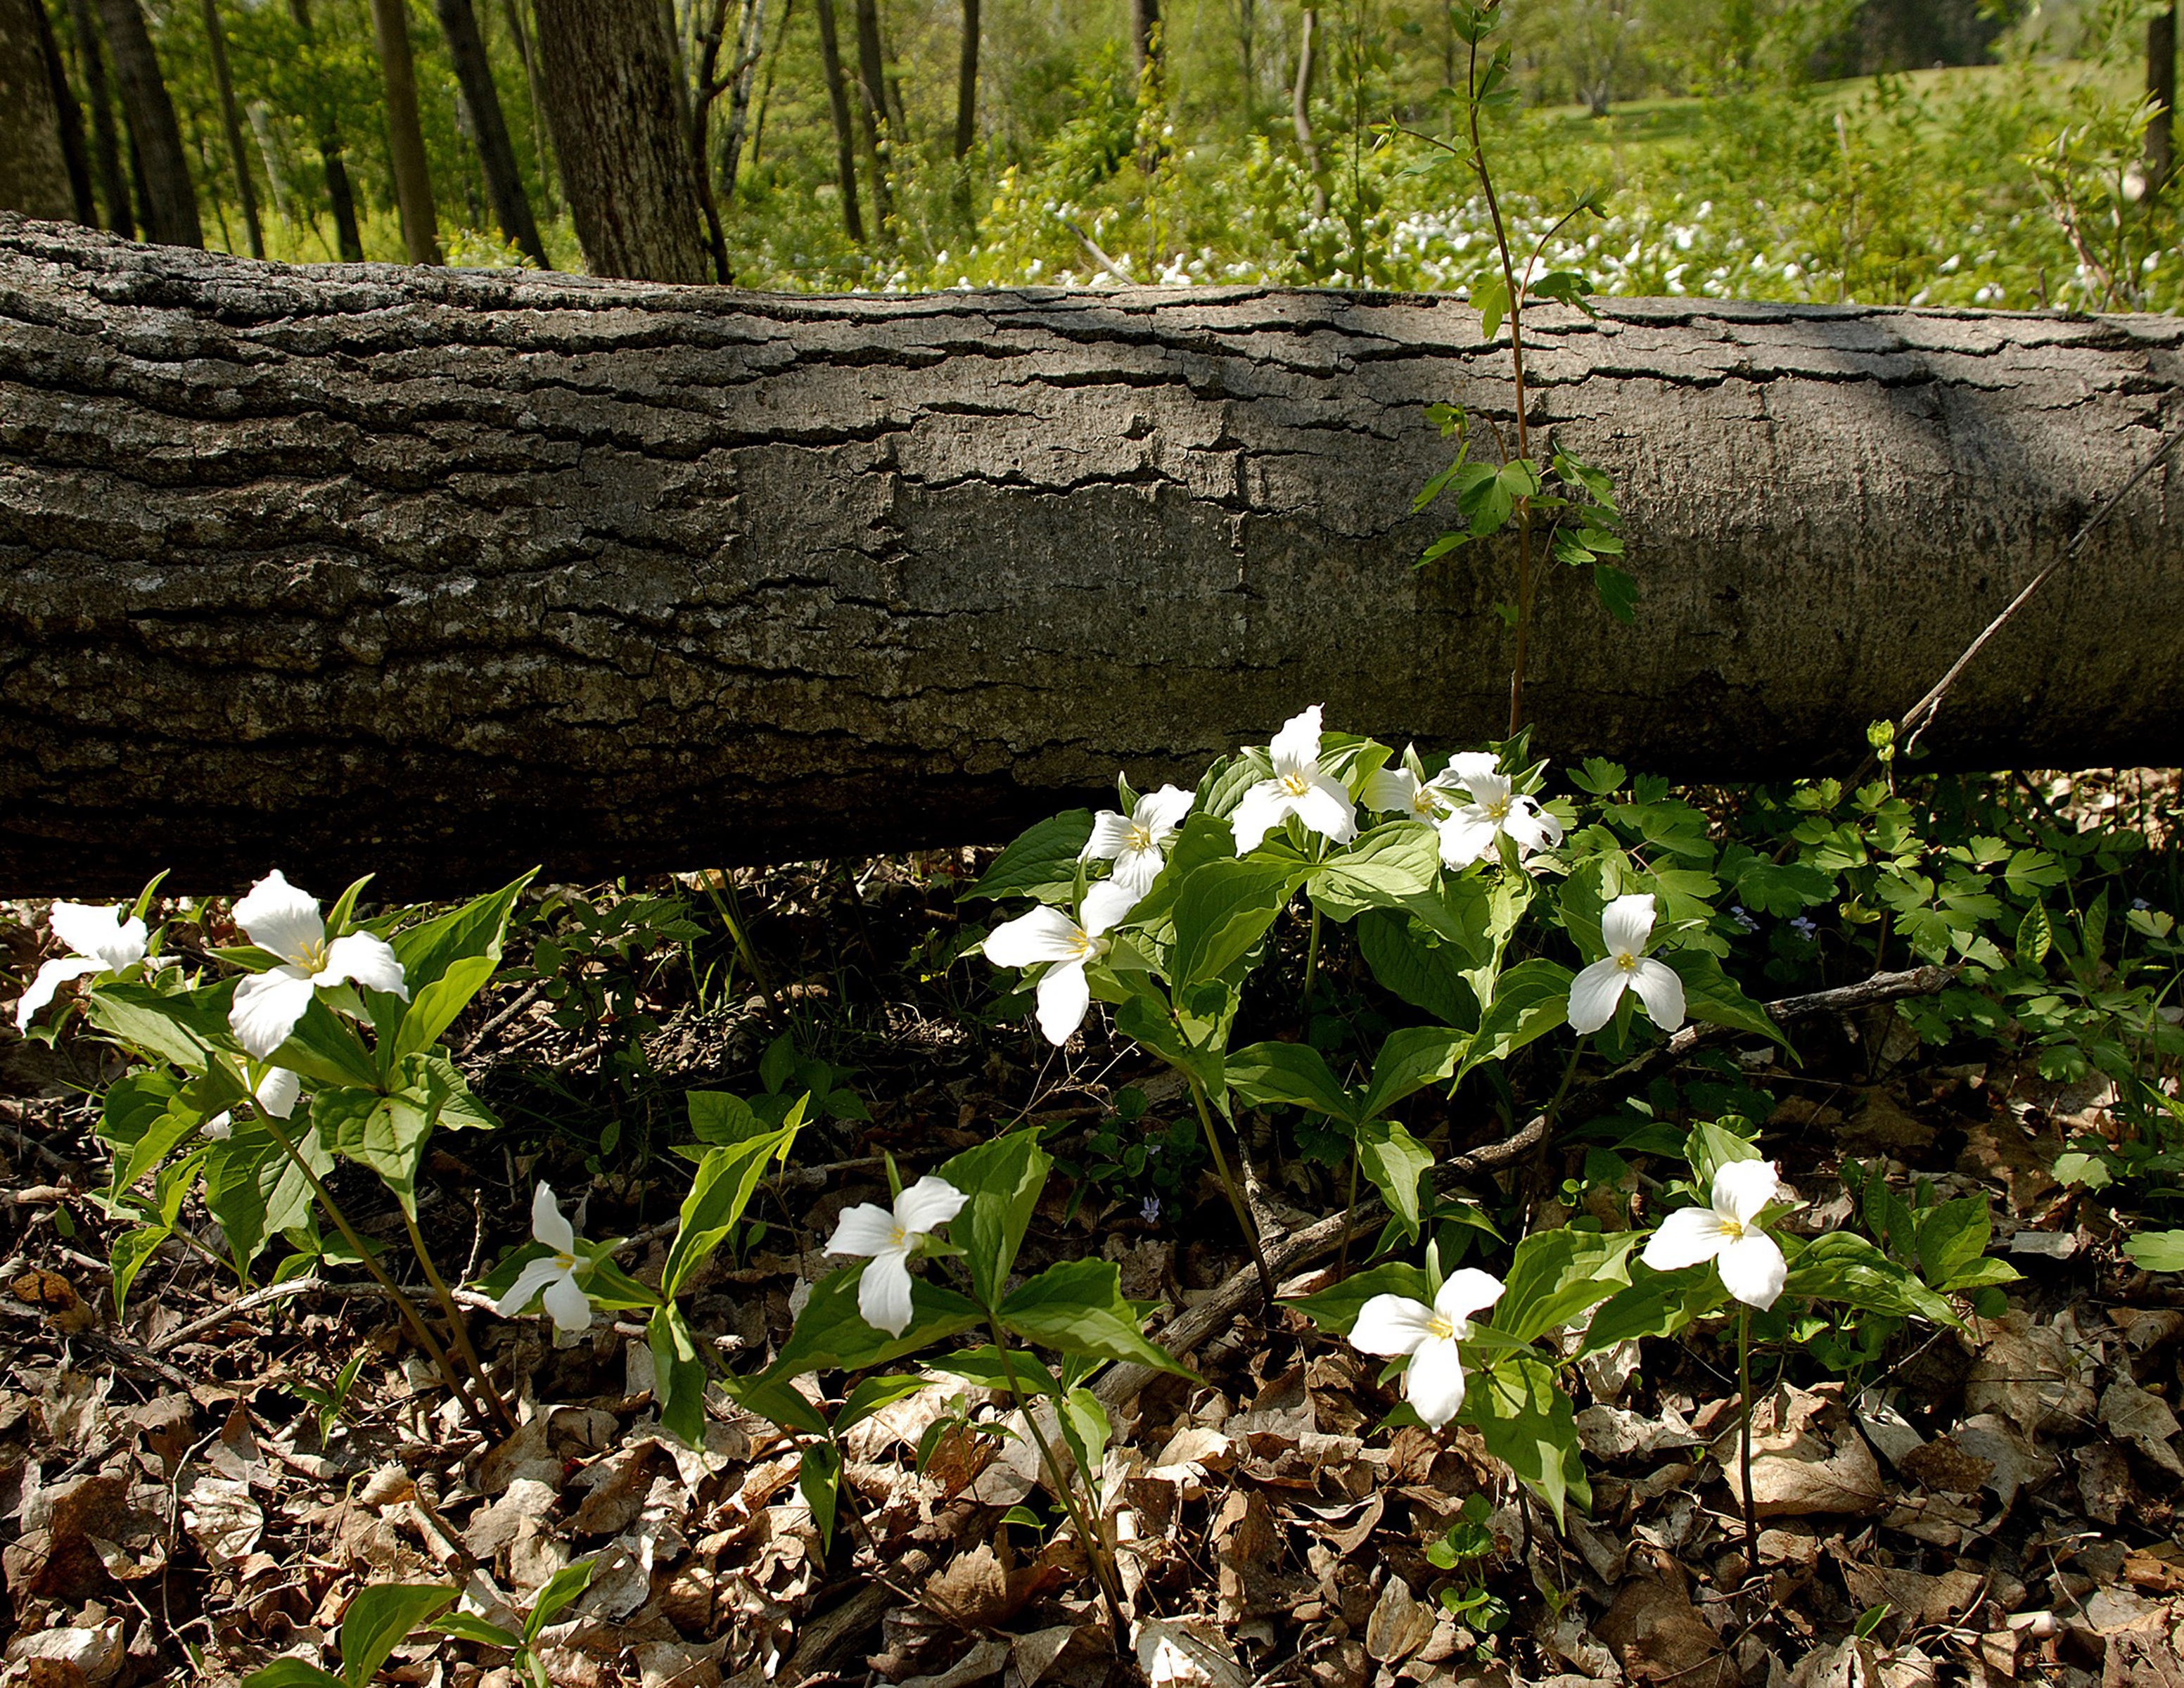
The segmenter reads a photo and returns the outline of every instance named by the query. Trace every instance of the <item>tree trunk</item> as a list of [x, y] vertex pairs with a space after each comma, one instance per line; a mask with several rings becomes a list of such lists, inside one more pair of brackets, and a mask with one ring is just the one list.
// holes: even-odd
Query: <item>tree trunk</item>
[[1143, 97], [1150, 82], [1150, 92], [1156, 100], [1162, 74], [1162, 61], [1159, 0], [1131, 0], [1131, 25], [1134, 67]]
[[50, 220], [67, 220], [75, 214], [75, 201], [64, 151], [59, 114], [54, 101], [37, 12], [42, 0], [0, 0], [0, 109], [9, 114], [0, 125], [0, 209]]
[[[1509, 426], [1507, 362], [1452, 299], [1233, 288], [817, 298], [626, 287], [526, 273], [275, 270], [0, 218], [0, 891], [110, 894], [171, 865], [176, 889], [234, 889], [272, 862], [315, 886], [376, 869], [382, 889], [453, 889], [540, 861], [566, 878], [992, 838], [1057, 807], [1197, 772], [1316, 702], [1331, 726], [1450, 750], [1497, 736], [1507, 701], [1502, 554], [1412, 566], [1441, 523], [1409, 502], [1449, 451], [1422, 407], [1451, 399]], [[1544, 584], [1530, 691], [1534, 749], [1563, 767], [1589, 753], [1699, 779], [1788, 776], [1854, 762], [1869, 723], [1914, 701], [2177, 423], [2184, 322], [1797, 306], [1677, 299], [1535, 312], [1536, 425], [1618, 478], [1641, 599], [1634, 628], [1611, 622], [1570, 570]], [[2142, 486], [1969, 669], [1925, 740], [1941, 766], [2174, 762], [2184, 728], [2172, 644], [2184, 618], [2184, 532], [2164, 520], [2184, 469]]]
[[[751, 140], [754, 99], [760, 63], [766, 56], [764, 43], [766, 0], [743, 0], [742, 21], [737, 51], [726, 90], [730, 104], [720, 153], [717, 191], [722, 194], [732, 194], [738, 181], [742, 160]], [[780, 45], [794, 7], [794, 0], [784, 0], [780, 22], [777, 26], [773, 58], [766, 61], [768, 86], [778, 61]]]
[[549, 153], [548, 128], [544, 101], [531, 36], [524, 19], [521, 0], [503, 0], [503, 11], [525, 69], [526, 87], [530, 97], [533, 138], [543, 201], [549, 218], [556, 214], [557, 203], [554, 191], [555, 170]]
[[540, 269], [550, 268], [522, 181], [471, 0], [434, 0], [470, 116], [489, 199], [504, 234]]
[[1292, 125], [1305, 165], [1312, 182], [1314, 215], [1323, 218], [1328, 214], [1329, 203], [1322, 160], [1311, 122], [1310, 106], [1318, 60], [1319, 26], [1318, 6], [1307, 4], [1302, 10], [1295, 78], [1292, 92]]
[[[732, 278], [710, 158], [710, 120], [711, 107], [720, 93], [741, 82], [735, 71], [742, 68], [742, 60], [735, 60], [729, 76], [723, 78], [718, 74], [729, 0], [711, 0], [711, 9], [699, 30], [698, 61], [687, 120], [688, 142], [716, 279], [726, 285]], [[745, 0], [738, 19], [737, 49], [739, 53], [753, 7], [762, 5], [762, 0]], [[740, 136], [733, 137], [739, 151]]]
[[686, 132], [681, 116], [671, 47], [655, 0], [538, 0], [538, 41], [543, 85], [565, 189], [589, 270], [596, 276], [700, 283], [712, 277]]
[[960, 162], [967, 159], [976, 140], [977, 97], [981, 28], [980, 0], [962, 0], [956, 120], [953, 142], [953, 157]]
[[858, 195], [855, 159], [855, 143], [844, 69], [839, 49], [834, 0], [814, 0], [818, 21], [823, 71], [836, 134], [838, 177], [846, 231], [851, 240], [861, 245], [866, 237]]
[[138, 197], [145, 238], [153, 243], [203, 248], [203, 231], [178, 121], [137, 0], [99, 0], [100, 14], [128, 122], [139, 177]]
[[387, 133], [400, 220], [408, 258], [413, 265], [438, 265], [444, 262], [437, 232], [437, 216], [418, 109], [411, 44], [408, 36], [405, 0], [370, 0], [386, 99]]
[[2147, 25], [2146, 94], [2152, 109], [2144, 138], [2145, 166], [2149, 192], [2159, 192], [2168, 182], [2173, 170], [2173, 136], [2176, 86], [2177, 14], [2173, 0], [2150, 16]]
[[[353, 188], [346, 167], [345, 148], [338, 125], [330, 116], [322, 122], [317, 143], [321, 158], [330, 210], [335, 222], [338, 252], [343, 262], [362, 262], [363, 252]], [[290, 10], [307, 47], [315, 48], [315, 35], [307, 0], [290, 0]]]
[[216, 0], [202, 0], [202, 12], [231, 165], [235, 174], [252, 257], [263, 259], [265, 254], [262, 223], [243, 134], [241, 110], [237, 99], [226, 53], [226, 40]]
[[886, 106], [884, 59], [876, 0], [855, 0], [854, 11], [859, 64], [859, 109], [868, 172], [872, 179], [876, 231], [884, 242], [888, 237], [894, 214], [889, 172], [892, 167], [892, 142]]
[[134, 238], [136, 224], [126, 175], [123, 172], [120, 148], [106, 71], [103, 44], [90, 0], [70, 0], [70, 17], [92, 119], [92, 143], [100, 192], [103, 198], [103, 226], [127, 238]]
[[81, 114], [51, 20], [42, 1], [33, 8], [66, 171], [70, 181], [75, 220], [88, 227], [100, 227], [82, 127]]

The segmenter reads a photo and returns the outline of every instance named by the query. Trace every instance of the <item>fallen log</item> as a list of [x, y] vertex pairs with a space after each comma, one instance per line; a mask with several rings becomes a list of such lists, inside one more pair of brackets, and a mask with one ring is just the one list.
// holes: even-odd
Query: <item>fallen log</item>
[[[501, 272], [256, 264], [0, 218], [0, 890], [114, 893], [172, 866], [177, 888], [231, 888], [276, 861], [316, 889], [372, 868], [389, 889], [456, 889], [533, 863], [567, 877], [986, 839], [1111, 784], [1187, 777], [1313, 701], [1335, 726], [1449, 748], [1494, 736], [1507, 710], [1502, 578], [1472, 553], [1414, 569], [1439, 521], [1408, 506], [1447, 450], [1421, 407], [1447, 398], [1508, 423], [1507, 358], [1453, 299], [1251, 288], [797, 298]], [[1613, 623], [1566, 571], [1546, 582], [1528, 697], [1539, 750], [1708, 778], [1791, 775], [1855, 760], [1867, 721], [1901, 711], [2160, 443], [2184, 330], [2174, 319], [1805, 307], [1686, 300], [1618, 301], [1538, 317], [1534, 421], [1618, 478], [1641, 599], [1635, 628]], [[2149, 477], [1964, 674], [1925, 744], [1941, 763], [1980, 766], [2175, 760], [2184, 718], [2172, 639], [2184, 620], [2184, 548], [2164, 515], [2172, 465]]]

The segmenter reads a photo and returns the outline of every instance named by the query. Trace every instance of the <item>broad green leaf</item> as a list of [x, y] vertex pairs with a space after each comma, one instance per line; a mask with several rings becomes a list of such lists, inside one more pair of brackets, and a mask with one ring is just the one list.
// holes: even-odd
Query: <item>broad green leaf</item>
[[1262, 1041], [1228, 1053], [1225, 1063], [1226, 1078], [1232, 1090], [1246, 1102], [1256, 1106], [1284, 1106], [1304, 1108], [1346, 1123], [1355, 1121], [1355, 1100], [1339, 1083], [1319, 1051], [1306, 1045]]
[[116, 983], [98, 986], [86, 997], [86, 1017], [98, 1029], [138, 1052], [196, 1074], [204, 1072], [214, 1050], [233, 1050], [238, 1048], [226, 1022], [236, 982], [229, 979], [212, 988], [185, 993], [163, 993], [149, 984]]
[[[308, 1181], [261, 1122], [236, 1126], [229, 1139], [209, 1145], [203, 1165], [204, 1200], [239, 1263], [245, 1265], [255, 1258], [272, 1235], [299, 1223], [313, 1199]], [[332, 1171], [332, 1161], [306, 1132], [292, 1131], [289, 1139], [321, 1178]]]
[[1175, 939], [1172, 962], [1174, 983], [1179, 986], [1216, 978], [1257, 944], [1290, 898], [1302, 874], [1292, 863], [1253, 858], [1210, 861], [1190, 874], [1178, 887], [1173, 913]]
[[242, 1688], [346, 1688], [343, 1679], [297, 1657], [281, 1657], [242, 1678]]
[[2020, 923], [2014, 946], [2018, 965], [2027, 967], [2036, 967], [2042, 964], [2053, 948], [2053, 936], [2052, 923], [2042, 904], [2036, 902], [2027, 909]]
[[963, 1264], [969, 1270], [978, 1297], [989, 1307], [998, 1304], [1052, 1163], [1034, 1128], [1022, 1128], [958, 1155], [941, 1167], [939, 1174], [969, 1198], [950, 1227], [950, 1238], [965, 1251]]
[[1475, 1029], [1479, 1018], [1478, 1002], [1463, 975], [1468, 959], [1452, 945], [1428, 939], [1406, 916], [1384, 910], [1372, 910], [1359, 916], [1355, 928], [1360, 950], [1379, 983], [1402, 1000], [1448, 1025]]
[[173, 1233], [170, 1226], [136, 1227], [116, 1237], [109, 1251], [115, 1319], [122, 1318], [128, 1293], [136, 1277], [157, 1249]]
[[1229, 1106], [1223, 1050], [1217, 1047], [1198, 1047], [1186, 1041], [1162, 1005], [1147, 996], [1132, 996], [1117, 1010], [1116, 1022], [1118, 1030], [1184, 1073], [1196, 1079], [1214, 1104], [1226, 1115]]
[[1078, 1260], [1052, 1266], [1017, 1287], [1001, 1306], [1000, 1317], [1005, 1328], [1026, 1341], [1063, 1353], [1140, 1363], [1188, 1378], [1192, 1373], [1144, 1336], [1138, 1317], [1121, 1294], [1118, 1267], [1102, 1260]]
[[648, 1322], [647, 1338], [654, 1364], [654, 1394], [662, 1427], [687, 1446], [702, 1446], [705, 1435], [705, 1399], [708, 1370], [698, 1348], [698, 1339], [672, 1301], [655, 1308]]
[[1785, 919], [1800, 914], [1803, 909], [1826, 902], [1835, 894], [1836, 883], [1832, 877], [1814, 867], [1796, 862], [1776, 864], [1766, 856], [1752, 854], [1735, 869], [1734, 889], [1736, 901], [1752, 912]]
[[1553, 961], [1535, 958], [1518, 964], [1500, 975], [1478, 1031], [1460, 1068], [1466, 1072], [1485, 1061], [1505, 1061], [1528, 1045], [1566, 1023], [1573, 973]]
[[1080, 1472], [1087, 1474], [1088, 1481], [1096, 1484], [1107, 1446], [1112, 1436], [1112, 1425], [1104, 1405], [1091, 1390], [1081, 1387], [1070, 1390], [1061, 1397], [1057, 1419]]
[[731, 1145], [767, 1133], [771, 1128], [744, 1100], [727, 1092], [694, 1090], [686, 1094], [686, 1107], [694, 1135], [699, 1143], [712, 1145]]
[[1061, 903], [1073, 897], [1080, 853], [1090, 837], [1094, 819], [1090, 811], [1078, 808], [1035, 823], [1006, 848], [977, 883], [962, 893], [961, 900], [1027, 895], [1045, 903]]
[[894, 1337], [866, 1323], [858, 1307], [858, 1291], [865, 1266], [864, 1262], [835, 1270], [819, 1282], [776, 1359], [762, 1376], [768, 1380], [791, 1379], [811, 1371], [861, 1370], [888, 1363], [929, 1345], [984, 1324], [983, 1314], [973, 1302], [912, 1267], [912, 1320], [901, 1337]]
[[662, 1295], [671, 1301], [739, 1221], [763, 1173], [776, 1152], [801, 1125], [800, 1101], [780, 1130], [708, 1149], [700, 1162], [692, 1189], [682, 1206], [679, 1228], [663, 1269]]
[[831, 1440], [808, 1442], [800, 1453], [797, 1485], [810, 1507], [823, 1552], [830, 1545], [838, 1504], [843, 1470], [839, 1449]]
[[518, 896], [537, 874], [535, 868], [510, 883], [444, 915], [393, 934], [388, 941], [402, 967], [413, 1001], [423, 989], [438, 981], [460, 960], [481, 957], [496, 967], [500, 960], [509, 917]]
[[464, 956], [451, 962], [439, 978], [421, 989], [415, 989], [391, 1048], [395, 1056], [427, 1052], [490, 979], [499, 962], [491, 956]]
[[395, 1647], [416, 1628], [456, 1602], [457, 1591], [444, 1585], [385, 1583], [368, 1585], [353, 1597], [342, 1620], [338, 1638], [343, 1679], [350, 1688], [362, 1688], [377, 1672]]
[[1574, 1357], [1581, 1358], [1642, 1336], [1669, 1337], [1680, 1333], [1698, 1319], [1709, 1316], [1728, 1298], [1715, 1271], [1709, 1267], [1664, 1273], [1641, 1272], [1637, 1279], [1613, 1295], [1593, 1313]]
[[1378, 1294], [1390, 1294], [1426, 1303], [1432, 1300], [1424, 1269], [1404, 1262], [1390, 1262], [1361, 1271], [1313, 1295], [1287, 1301], [1283, 1304], [1304, 1312], [1320, 1329], [1346, 1339], [1364, 1303]]
[[1710, 1200], [1713, 1180], [1721, 1167], [1730, 1162], [1761, 1159], [1760, 1152], [1752, 1140], [1724, 1123], [1701, 1122], [1693, 1125], [1685, 1138], [1682, 1154], [1692, 1169], [1694, 1187], [1701, 1193], [1702, 1200]]
[[381, 1070], [351, 1023], [330, 1009], [316, 992], [300, 1018], [270, 1059], [272, 1064], [289, 1068], [315, 1085], [376, 1089], [382, 1084]]
[[1373, 1118], [1358, 1128], [1355, 1146], [1360, 1168], [1380, 1194], [1409, 1238], [1417, 1235], [1420, 1221], [1418, 1181], [1434, 1164], [1434, 1154], [1396, 1122]]
[[1513, 1474], [1547, 1503], [1560, 1526], [1568, 1501], [1574, 1500], [1581, 1509], [1590, 1508], [1591, 1495], [1571, 1402], [1556, 1384], [1553, 1368], [1532, 1353], [1517, 1353], [1502, 1357], [1489, 1372], [1470, 1378], [1462, 1416], [1477, 1427], [1488, 1451], [1509, 1466]]
[[920, 1373], [875, 1374], [861, 1379], [844, 1400], [834, 1419], [834, 1433], [838, 1437], [878, 1412], [929, 1386], [930, 1379]]
[[2184, 1272], [2184, 1229], [2138, 1233], [2125, 1240], [2125, 1251], [2137, 1267], [2148, 1272], [2172, 1273]]
[[1447, 1027], [1401, 1028], [1383, 1040], [1357, 1117], [1373, 1119], [1418, 1090], [1452, 1077], [1472, 1040], [1472, 1035]]
[[1531, 1233], [1517, 1245], [1502, 1295], [1487, 1316], [1495, 1329], [1526, 1344], [1566, 1325], [1588, 1308], [1629, 1283], [1628, 1257], [1639, 1239], [1635, 1233], [1602, 1234], [1566, 1228]]
[[722, 1381], [722, 1391], [744, 1409], [764, 1417], [782, 1429], [822, 1437], [830, 1434], [827, 1422], [816, 1406], [794, 1386], [793, 1377], [768, 1375], [755, 1377], [731, 1374]]
[[1658, 957], [1676, 972], [1684, 986], [1688, 1017], [1764, 1036], [1788, 1049], [1789, 1044], [1780, 1027], [1761, 1005], [1747, 996], [1724, 973], [1717, 957], [1700, 950], [1688, 949], [1662, 953]]
[[1001, 1350], [990, 1344], [956, 1351], [928, 1362], [933, 1369], [988, 1389], [1007, 1391], [1012, 1385], [1028, 1396], [1052, 1395], [1057, 1386], [1052, 1372], [1045, 1363], [1023, 1350]]
[[1784, 1294], [1844, 1303], [1882, 1314], [1919, 1316], [1947, 1328], [1962, 1329], [1962, 1323], [1947, 1301], [1919, 1282], [1910, 1272], [1882, 1253], [1868, 1239], [1852, 1232], [1836, 1230], [1812, 1240], [1791, 1256]]
[[415, 1177], [427, 1139], [448, 1094], [444, 1078], [419, 1056], [405, 1056], [390, 1078], [393, 1087], [387, 1095], [358, 1089], [322, 1089], [312, 1099], [311, 1123], [321, 1141], [334, 1152], [373, 1168], [410, 1213], [415, 1212]]
[[1430, 898], [1440, 877], [1439, 842], [1435, 830], [1420, 822], [1406, 819], [1384, 823], [1367, 832], [1313, 869], [1306, 883], [1314, 904], [1334, 920], [1346, 922], [1368, 908], [1407, 909], [1414, 900]]
[[1920, 1273], [1930, 1286], [1944, 1291], [1957, 1288], [1982, 1260], [1992, 1237], [1992, 1220], [1984, 1196], [1965, 1196], [1918, 1212], [1914, 1220], [1915, 1249]]

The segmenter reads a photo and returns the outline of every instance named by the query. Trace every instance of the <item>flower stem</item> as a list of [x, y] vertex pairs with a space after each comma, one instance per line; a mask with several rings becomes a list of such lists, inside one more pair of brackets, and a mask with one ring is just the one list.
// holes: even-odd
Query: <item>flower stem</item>
[[1276, 1289], [1261, 1245], [1256, 1226], [1223, 1151], [1203, 1088], [1195, 1074], [1185, 1073], [1201, 1125], [1202, 1131], [1218, 1176], [1242, 1227], [1267, 1302], [1271, 1308], [1276, 1298]]
[[448, 1323], [450, 1334], [457, 1353], [470, 1371], [491, 1414], [504, 1434], [513, 1435], [517, 1428], [514, 1415], [495, 1386], [474, 1346], [465, 1319], [436, 1267], [414, 1215], [407, 1204], [400, 1204], [413, 1251]]
[[[1036, 1418], [1036, 1415], [1017, 1379], [1011, 1352], [998, 1315], [988, 1307], [987, 1320], [1013, 1401], [1082, 1540], [1111, 1617], [1117, 1653], [1128, 1656], [1131, 1631], [1121, 1603], [1118, 1573], [1112, 1562], [1104, 1537], [1095, 1534], [1078, 1495]], [[1082, 1474], [1089, 1488], [1097, 1480], [1092, 1474]]]
[[491, 1414], [478, 1407], [454, 1366], [408, 1295], [382, 1267], [325, 1184], [285, 1132], [276, 1117], [260, 1109], [259, 1116], [278, 1145], [303, 1173], [320, 1205], [372, 1277], [387, 1291], [418, 1341], [475, 1424], [485, 1429], [494, 1423]]
[[1740, 1401], [1740, 1484], [1748, 1570], [1754, 1579], [1761, 1574], [1755, 1503], [1752, 1488], [1751, 1426], [1752, 1411], [1750, 1364], [1752, 1310], [1748, 1304], [1741, 1305], [1738, 1333]]
[[[1351, 1144], [1348, 1192], [1346, 1205], [1346, 1211], [1354, 1212], [1357, 1204], [1357, 1188], [1361, 1156], [1357, 1137], [1353, 1134]], [[1342, 1232], [1340, 1245], [1336, 1282], [1347, 1279], [1350, 1232], [1346, 1224]]]
[[1315, 905], [1311, 916], [1307, 954], [1300, 998], [1301, 1008], [1307, 1004], [1315, 982], [1321, 935], [1321, 911]]

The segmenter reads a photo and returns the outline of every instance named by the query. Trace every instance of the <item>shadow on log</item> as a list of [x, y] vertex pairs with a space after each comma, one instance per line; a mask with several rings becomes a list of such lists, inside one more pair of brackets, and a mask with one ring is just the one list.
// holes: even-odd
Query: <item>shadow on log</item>
[[[1446, 450], [1421, 407], [1447, 398], [1507, 421], [1507, 359], [1453, 299], [1251, 288], [795, 298], [496, 272], [259, 265], [0, 217], [0, 890], [108, 894], [173, 866], [176, 889], [237, 888], [276, 862], [320, 890], [368, 869], [390, 890], [455, 890], [539, 861], [565, 877], [991, 839], [1129, 774], [1140, 787], [1184, 776], [1318, 701], [1330, 725], [1449, 749], [1496, 734], [1507, 703], [1499, 582], [1470, 552], [1420, 572], [1412, 561], [1440, 524], [1409, 501]], [[1902, 710], [2160, 443], [2184, 332], [2176, 320], [1763, 305], [1682, 299], [1539, 315], [1535, 420], [1618, 480], [1641, 598], [1635, 629], [1612, 624], [1568, 571], [1546, 582], [1529, 703], [1538, 750], [1705, 778], [1786, 776], [1852, 762], [1869, 721]], [[1943, 766], [2172, 762], [2184, 733], [2174, 637], [2184, 621], [2184, 548], [2164, 518], [2171, 469], [2148, 479], [1966, 674], [1925, 743]]]

